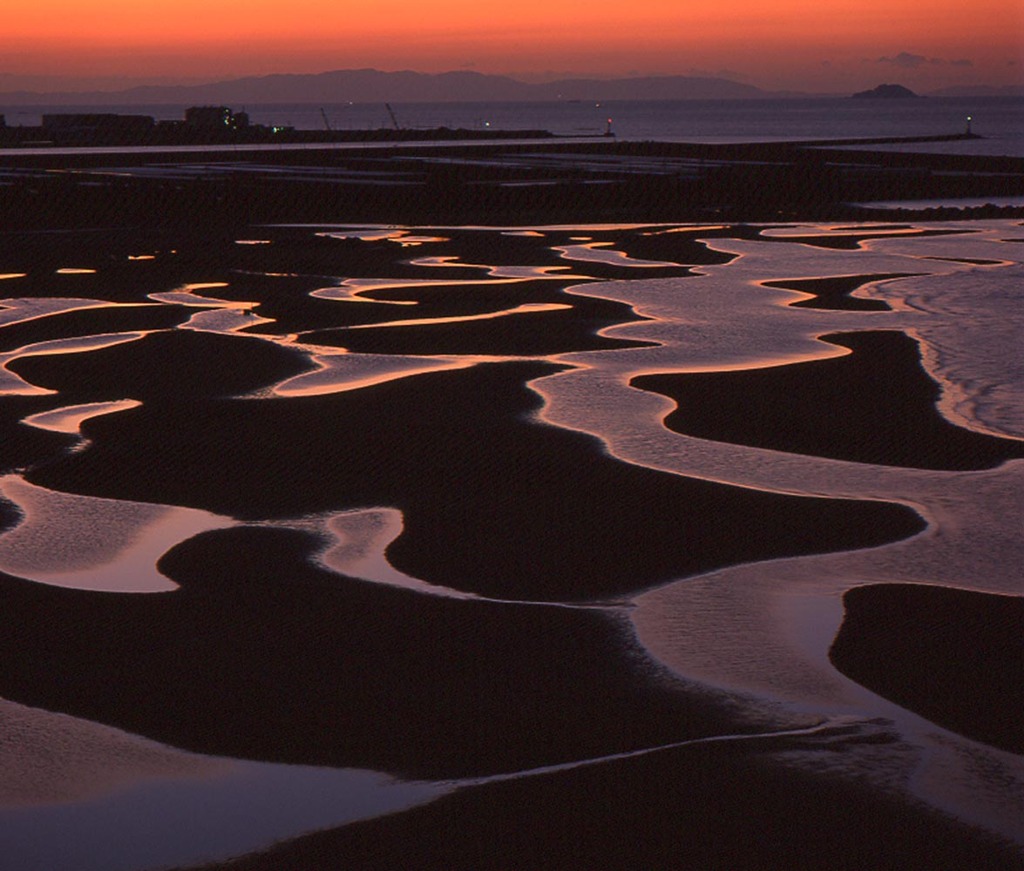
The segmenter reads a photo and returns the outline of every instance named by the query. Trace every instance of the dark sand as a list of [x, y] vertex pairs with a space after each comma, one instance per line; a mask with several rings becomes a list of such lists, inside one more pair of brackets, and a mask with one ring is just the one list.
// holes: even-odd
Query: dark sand
[[[193, 506], [240, 518], [288, 518], [315, 512], [377, 506], [399, 507], [405, 517], [404, 533], [388, 550], [394, 567], [427, 581], [500, 598], [580, 601], [616, 597], [660, 582], [750, 560], [886, 543], [919, 532], [924, 524], [913, 510], [891, 504], [783, 496], [656, 472], [610, 459], [595, 439], [531, 421], [542, 400], [523, 383], [555, 369], [547, 364], [504, 363], [398, 381], [343, 394], [262, 402], [206, 398], [251, 385], [262, 367], [283, 371], [290, 355], [244, 339], [191, 335], [178, 330], [81, 356], [73, 370], [57, 358], [28, 358], [11, 367], [81, 403], [97, 399], [120, 385], [122, 393], [144, 401], [144, 406], [84, 423], [91, 449], [57, 459], [28, 473], [30, 481], [51, 488], [97, 496]], [[246, 368], [231, 365], [228, 355], [212, 376], [205, 375], [220, 352], [247, 357]]]
[[732, 225], [725, 227], [710, 227], [698, 231], [686, 228], [681, 232], [667, 232], [663, 228], [643, 229], [618, 233], [618, 246], [632, 257], [649, 260], [675, 262], [698, 266], [724, 264], [734, 259], [734, 255], [714, 250], [701, 240], [712, 240], [718, 238], [747, 239], [759, 239], [764, 228]]
[[10, 352], [34, 343], [51, 340], [57, 335], [64, 339], [110, 333], [171, 329], [189, 319], [186, 311], [168, 306], [155, 304], [151, 307], [134, 308], [103, 308], [74, 310], [67, 313], [5, 326], [0, 333], [0, 353]]
[[790, 869], [829, 871], [973, 869], [980, 871], [1010, 871], [1024, 867], [1020, 853], [966, 827], [917, 807], [883, 798], [864, 787], [797, 772], [761, 755], [771, 743], [758, 745], [682, 748], [574, 770], [471, 788], [405, 812], [307, 836], [257, 855], [215, 867], [230, 871], [421, 869], [572, 871], [667, 869], [686, 871], [740, 871]]
[[[580, 279], [559, 281], [545, 280], [485, 285], [486, 278], [474, 274], [476, 270], [462, 269], [452, 279], [462, 282], [480, 280], [481, 284], [399, 288], [364, 292], [364, 299], [414, 302], [416, 306], [340, 306], [335, 302], [329, 303], [335, 308], [345, 308], [353, 323], [371, 324], [412, 319], [436, 319], [490, 316], [524, 304], [564, 306], [561, 310], [521, 313], [478, 320], [373, 329], [316, 329], [301, 334], [306, 343], [341, 346], [356, 352], [421, 355], [446, 355], [541, 356], [583, 350], [593, 350], [644, 346], [642, 342], [608, 339], [596, 335], [600, 328], [640, 319], [627, 304], [564, 294], [564, 287], [582, 283]], [[260, 312], [274, 317], [274, 308], [269, 306]], [[443, 274], [431, 280], [443, 280]]]
[[[615, 321], [600, 319], [591, 320], [581, 319], [579, 308], [531, 313], [521, 313], [472, 322], [441, 323], [429, 325], [350, 330], [343, 328], [327, 331], [317, 330], [302, 335], [303, 340], [314, 344], [343, 347], [354, 352], [406, 355], [502, 355], [542, 356], [582, 350], [608, 350], [618, 348], [641, 347], [648, 343], [608, 339], [598, 337], [594, 331]], [[402, 320], [403, 310], [395, 308], [395, 320]], [[427, 315], [423, 309], [417, 309], [416, 317]]]
[[905, 277], [910, 274], [879, 274], [856, 276], [846, 276], [780, 281], [765, 281], [765, 286], [799, 291], [805, 293], [814, 294], [812, 299], [797, 301], [790, 304], [794, 307], [799, 307], [832, 310], [861, 311], [880, 311], [891, 310], [891, 306], [883, 300], [854, 297], [850, 295], [853, 291], [874, 281]]
[[[66, 404], [56, 396], [9, 396], [0, 401], [0, 431], [3, 435], [2, 450], [0, 454], [0, 474], [20, 468], [34, 465], [61, 454], [75, 443], [76, 439], [72, 436], [38, 429], [22, 423], [23, 418]], [[0, 512], [8, 510], [5, 502], [0, 501]]]
[[921, 368], [917, 343], [901, 332], [874, 331], [825, 336], [827, 342], [853, 350], [851, 355], [770, 368], [732, 372], [642, 376], [633, 380], [634, 386], [668, 396], [679, 405], [664, 421], [674, 431], [702, 438], [858, 462], [931, 469], [964, 470], [992, 467], [1008, 459], [1024, 457], [1024, 442], [997, 438], [949, 424], [935, 408], [940, 388]]
[[68, 712], [199, 752], [296, 763], [370, 768], [421, 778], [448, 778], [517, 770], [734, 730], [727, 713], [708, 698], [685, 693], [630, 646], [616, 616], [594, 610], [458, 601], [347, 579], [309, 565], [310, 541], [303, 534], [247, 528], [201, 535], [168, 553], [160, 568], [183, 586], [169, 594], [123, 595], [66, 590], [5, 578], [2, 586], [0, 695], [29, 705]]
[[869, 689], [953, 731], [1015, 753], [1024, 753], [1024, 598], [980, 593], [943, 587], [888, 584], [854, 588], [844, 595], [845, 618], [829, 654], [838, 670]]
[[64, 357], [58, 354], [25, 357], [13, 361], [7, 368], [32, 382], [58, 391], [67, 405], [127, 396], [146, 402], [198, 403], [204, 399], [247, 393], [275, 380], [308, 371], [310, 367], [305, 357], [296, 351], [266, 342], [188, 330], [170, 330], [151, 334], [142, 338], [76, 356], [74, 366], [68, 366]]

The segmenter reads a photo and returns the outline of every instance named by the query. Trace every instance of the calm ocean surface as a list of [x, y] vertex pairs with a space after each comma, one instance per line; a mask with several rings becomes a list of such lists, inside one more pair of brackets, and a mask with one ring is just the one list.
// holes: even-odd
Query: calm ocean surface
[[[619, 139], [719, 143], [723, 142], [940, 135], [963, 132], [971, 116], [973, 131], [985, 138], [963, 142], [914, 144], [912, 150], [972, 154], [1024, 156], [1024, 98], [931, 98], [893, 101], [841, 98], [711, 101], [646, 101], [507, 103], [392, 103], [398, 123], [404, 128], [541, 129], [567, 136], [602, 134], [610, 127]], [[334, 129], [373, 129], [393, 126], [385, 104], [270, 104], [231, 108], [248, 110], [253, 123], [292, 126], [299, 129], [323, 129], [326, 121]], [[42, 113], [100, 111], [150, 115], [159, 119], [183, 118], [184, 105], [82, 106], [38, 106], [0, 107], [9, 125], [38, 125]]]

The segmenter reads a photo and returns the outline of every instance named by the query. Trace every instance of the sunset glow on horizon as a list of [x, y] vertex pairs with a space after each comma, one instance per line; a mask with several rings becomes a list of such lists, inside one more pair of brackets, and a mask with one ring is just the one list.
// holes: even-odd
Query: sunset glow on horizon
[[1024, 77], [1024, 13], [1018, 0], [932, 0], [925, 5], [907, 0], [840, 0], [831, 4], [801, 0], [779, 0], [769, 6], [749, 0], [683, 6], [674, 0], [647, 0], [627, 5], [599, 0], [526, 1], [493, 7], [470, 0], [437, 0], [433, 4], [396, 0], [383, 5], [345, 6], [323, 0], [294, 0], [285, 6], [274, 0], [152, 0], [143, 7], [127, 0], [39, 0], [9, 0], [5, 5], [5, 49], [0, 62], [0, 83], [3, 76], [216, 78], [371, 67], [384, 70], [411, 69], [424, 72], [464, 69], [523, 76], [717, 75], [769, 88], [839, 89], [895, 80], [911, 85], [1016, 84]]

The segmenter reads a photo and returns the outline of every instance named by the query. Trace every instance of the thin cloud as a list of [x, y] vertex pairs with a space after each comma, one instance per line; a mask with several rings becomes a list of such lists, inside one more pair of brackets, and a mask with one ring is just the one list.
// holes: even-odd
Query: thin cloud
[[891, 65], [903, 69], [912, 70], [928, 65], [947, 65], [961, 67], [973, 67], [973, 62], [968, 59], [949, 60], [942, 58], [925, 56], [908, 52], [901, 52], [893, 56], [881, 56], [874, 63]]
[[880, 57], [876, 62], [882, 64], [891, 64], [906, 69], [915, 69], [928, 63], [930, 61], [924, 56], [906, 52], [902, 52], [892, 57], [886, 56]]

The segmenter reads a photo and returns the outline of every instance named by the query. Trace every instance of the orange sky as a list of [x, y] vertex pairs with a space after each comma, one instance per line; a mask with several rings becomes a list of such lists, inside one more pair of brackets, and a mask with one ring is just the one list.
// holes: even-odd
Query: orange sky
[[917, 88], [966, 83], [1017, 83], [1024, 77], [1024, 5], [1018, 0], [726, 0], [715, 3], [688, 3], [684, 0], [635, 0], [630, 4], [605, 0], [528, 0], [496, 4], [473, 0], [387, 0], [355, 4], [321, 0], [4, 0], [0, 73], [25, 75], [214, 77], [366, 67], [436, 71], [467, 68], [496, 73], [645, 74], [723, 74], [767, 88], [850, 89], [894, 80]]

